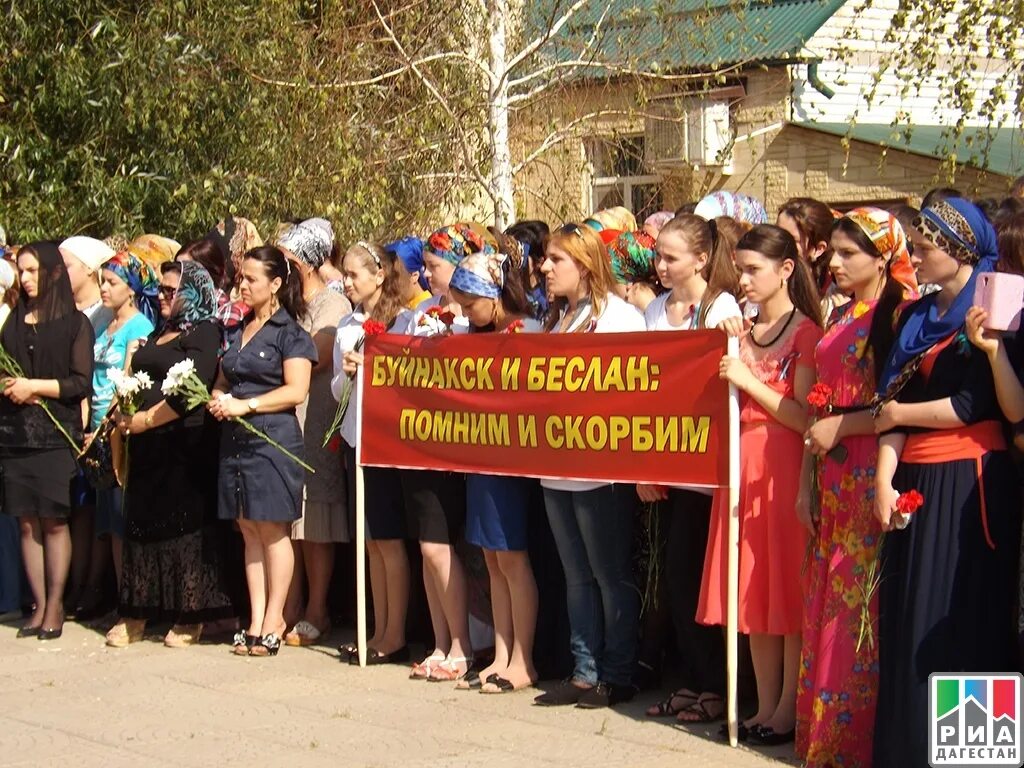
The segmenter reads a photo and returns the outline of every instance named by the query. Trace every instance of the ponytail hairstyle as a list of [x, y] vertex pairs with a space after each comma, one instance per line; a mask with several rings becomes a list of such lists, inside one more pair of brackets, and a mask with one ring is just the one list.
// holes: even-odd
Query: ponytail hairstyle
[[301, 276], [296, 268], [294, 268], [281, 250], [275, 246], [269, 245], [264, 245], [248, 250], [244, 255], [243, 260], [255, 260], [261, 263], [268, 278], [272, 280], [278, 277], [281, 281], [281, 286], [275, 295], [281, 305], [293, 319], [297, 320], [305, 314], [306, 309]]
[[820, 242], [826, 243], [826, 250], [813, 261], [808, 259], [820, 295], [823, 297], [832, 280], [829, 264], [832, 256], [830, 237], [835, 219], [832, 209], [824, 203], [812, 198], [798, 197], [789, 199], [779, 210], [779, 216], [786, 215], [794, 221], [797, 230], [800, 234], [800, 241], [798, 245], [805, 254]]
[[530, 307], [527, 295], [528, 274], [531, 268], [531, 250], [529, 244], [525, 245], [512, 236], [499, 233], [497, 237], [500, 269], [503, 277], [500, 300], [504, 311], [507, 315], [520, 316], [530, 315]]
[[[606, 246], [598, 233], [588, 226], [568, 223], [553, 232], [545, 247], [546, 252], [555, 247], [569, 255], [581, 271], [586, 273], [587, 277], [593, 317], [598, 318], [603, 311], [608, 294], [614, 291], [615, 283]], [[558, 322], [561, 312], [567, 305], [567, 299], [563, 297], [556, 297], [549, 307], [549, 312], [544, 324], [545, 330], [551, 331]]]
[[376, 242], [359, 241], [347, 249], [343, 258], [353, 257], [359, 260], [363, 267], [372, 273], [382, 271], [384, 276], [380, 289], [380, 296], [368, 318], [382, 323], [390, 328], [398, 314], [406, 308], [406, 298], [410, 276], [396, 252], [385, 250], [383, 246]]
[[733, 261], [733, 250], [730, 238], [719, 231], [716, 220], [709, 221], [697, 215], [684, 213], [677, 215], [666, 223], [659, 234], [659, 239], [668, 234], [680, 237], [685, 241], [692, 252], [699, 254], [707, 254], [707, 260], [701, 275], [708, 284], [700, 303], [700, 309], [697, 322], [699, 328], [704, 328], [707, 315], [713, 303], [721, 294], [726, 293], [735, 296], [738, 292], [738, 272]]
[[794, 263], [793, 272], [787, 284], [788, 295], [796, 308], [821, 328], [822, 323], [820, 302], [810, 267], [804, 259], [800, 258], [795, 239], [786, 231], [774, 225], [762, 224], [755, 226], [741, 238], [737, 245], [737, 250], [747, 250], [755, 252], [779, 265], [788, 260]]

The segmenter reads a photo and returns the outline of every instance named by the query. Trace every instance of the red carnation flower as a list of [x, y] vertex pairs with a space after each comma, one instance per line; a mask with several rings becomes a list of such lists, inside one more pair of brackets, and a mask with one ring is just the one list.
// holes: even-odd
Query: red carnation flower
[[443, 323], [450, 326], [453, 324], [456, 318], [455, 314], [449, 310], [445, 310], [438, 315], [438, 319]]
[[364, 322], [362, 327], [365, 336], [374, 336], [386, 333], [387, 329], [386, 325], [379, 321], [369, 319]]
[[808, 404], [819, 409], [827, 408], [831, 403], [833, 395], [832, 389], [829, 385], [822, 383], [817, 383], [811, 389], [807, 397]]
[[913, 514], [924, 504], [924, 497], [916, 490], [911, 490], [900, 494], [896, 502], [896, 508], [899, 513], [906, 516]]
[[505, 330], [505, 333], [513, 334], [522, 332], [524, 328], [524, 323], [522, 319], [517, 319], [509, 324]]
[[433, 305], [426, 309], [425, 314], [434, 317], [438, 317], [442, 313], [442, 309], [440, 305]]

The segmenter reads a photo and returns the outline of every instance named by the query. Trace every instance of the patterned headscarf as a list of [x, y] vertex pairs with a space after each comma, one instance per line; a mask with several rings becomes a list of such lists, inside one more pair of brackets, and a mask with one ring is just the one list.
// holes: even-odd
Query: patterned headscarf
[[208, 271], [201, 265], [193, 261], [181, 261], [181, 278], [172, 303], [170, 315], [164, 323], [162, 331], [173, 331], [186, 332], [198, 324], [214, 318], [217, 310], [217, 294], [215, 285]]
[[144, 234], [131, 241], [125, 249], [146, 263], [154, 270], [158, 270], [161, 263], [172, 261], [181, 248], [180, 244], [172, 239], [153, 234]]
[[495, 253], [476, 253], [465, 257], [456, 268], [450, 280], [450, 286], [464, 293], [492, 299], [498, 299], [507, 280], [511, 261], [506, 255]]
[[474, 253], [493, 254], [497, 252], [496, 244], [489, 243], [473, 228], [468, 223], [458, 223], [442, 228], [431, 234], [425, 245], [425, 250], [430, 252], [457, 267], [463, 258]]
[[327, 220], [320, 218], [313, 218], [291, 226], [287, 228], [277, 241], [278, 245], [289, 250], [304, 263], [315, 270], [320, 268], [330, 256], [334, 243], [334, 233], [331, 225]]
[[217, 223], [216, 229], [221, 236], [227, 240], [228, 248], [230, 257], [237, 270], [246, 252], [254, 248], [262, 246], [264, 242], [254, 224], [245, 218], [231, 216]]
[[103, 269], [113, 273], [131, 288], [134, 294], [134, 305], [154, 326], [158, 316], [158, 305], [159, 285], [157, 276], [153, 269], [147, 263], [130, 251], [120, 251], [103, 264]]
[[892, 214], [882, 209], [871, 207], [861, 207], [849, 211], [845, 216], [860, 228], [877, 249], [887, 263], [890, 277], [904, 287], [906, 297], [916, 296], [918, 286], [914, 269], [910, 259], [906, 236], [902, 226]]
[[940, 314], [936, 302], [938, 292], [929, 294], [909, 307], [904, 313], [905, 319], [879, 382], [878, 392], [885, 398], [892, 398], [911, 377], [928, 350], [936, 344], [961, 331], [965, 323], [966, 315], [974, 301], [974, 288], [979, 275], [994, 270], [998, 257], [996, 233], [982, 211], [972, 203], [960, 198], [950, 198], [930, 204], [914, 220], [913, 225], [920, 233], [963, 264], [973, 266], [972, 274], [945, 312]]
[[997, 255], [997, 238], [994, 229], [979, 208], [969, 201], [958, 198], [950, 198], [932, 203], [913, 220], [913, 226], [927, 239], [961, 263], [973, 266], [983, 259]]
[[425, 268], [423, 258], [423, 241], [413, 236], [407, 236], [384, 246], [385, 250], [396, 254], [401, 260], [408, 273], [417, 275], [418, 283], [423, 290], [428, 290], [429, 286], [425, 276]]
[[645, 220], [643, 226], [643, 230], [653, 237], [657, 237], [661, 230], [675, 215], [673, 211], [659, 211], [648, 216]]
[[742, 193], [737, 193], [721, 190], [705, 196], [697, 205], [694, 214], [709, 220], [722, 216], [729, 216], [739, 222], [744, 222], [754, 225], [769, 223], [768, 215], [762, 203], [752, 196]]
[[655, 256], [655, 239], [645, 231], [624, 232], [608, 247], [613, 275], [619, 284], [648, 283], [656, 283], [656, 274], [654, 266]]

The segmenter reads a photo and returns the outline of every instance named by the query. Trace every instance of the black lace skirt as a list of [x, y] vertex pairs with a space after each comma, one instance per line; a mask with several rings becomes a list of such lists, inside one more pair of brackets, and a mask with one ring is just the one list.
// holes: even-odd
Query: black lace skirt
[[153, 621], [169, 621], [182, 625], [213, 621], [238, 615], [236, 608], [239, 601], [237, 576], [242, 573], [237, 538], [232, 532], [216, 524], [203, 526], [199, 531], [162, 541], [152, 542], [124, 541], [123, 560], [123, 574], [119, 610], [123, 618]]

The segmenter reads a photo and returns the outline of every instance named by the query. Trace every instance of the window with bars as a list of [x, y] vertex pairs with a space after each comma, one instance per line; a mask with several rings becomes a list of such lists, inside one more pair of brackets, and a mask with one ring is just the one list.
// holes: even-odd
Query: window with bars
[[588, 159], [592, 170], [590, 209], [594, 211], [622, 205], [633, 213], [639, 222], [662, 207], [662, 177], [647, 165], [645, 151], [645, 138], [643, 134], [612, 137], [594, 137], [587, 142]]

